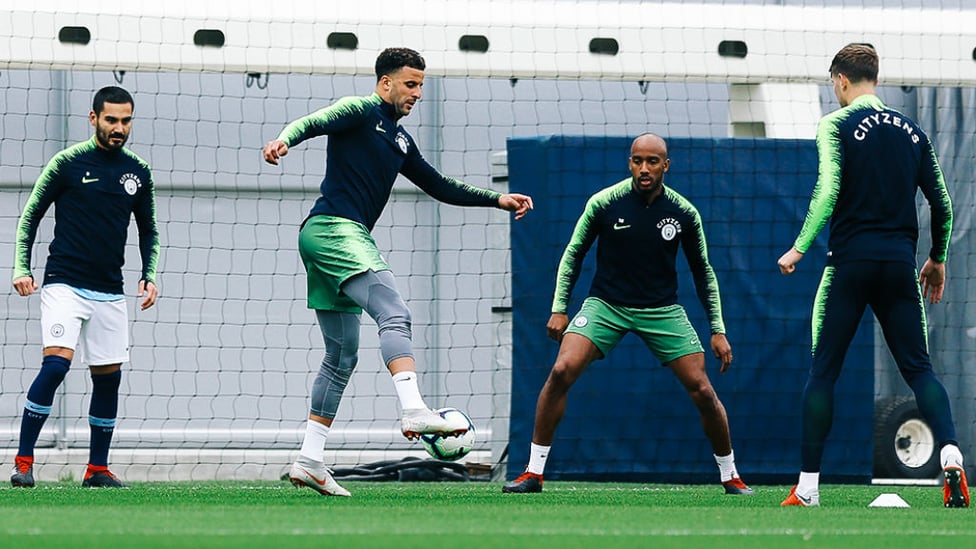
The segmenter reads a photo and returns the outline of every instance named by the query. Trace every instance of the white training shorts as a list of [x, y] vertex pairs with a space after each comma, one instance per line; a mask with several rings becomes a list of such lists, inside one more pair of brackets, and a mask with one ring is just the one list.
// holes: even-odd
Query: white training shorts
[[73, 361], [92, 366], [119, 364], [129, 360], [129, 346], [128, 321], [124, 298], [112, 301], [97, 301], [84, 298], [68, 285], [60, 284], [44, 285], [41, 290], [41, 317], [43, 347], [62, 347], [74, 350], [76, 355]]

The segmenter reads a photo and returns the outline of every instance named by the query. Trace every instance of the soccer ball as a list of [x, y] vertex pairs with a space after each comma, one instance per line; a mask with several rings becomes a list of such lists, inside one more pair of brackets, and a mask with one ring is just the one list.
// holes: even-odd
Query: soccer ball
[[468, 430], [465, 434], [458, 436], [444, 436], [437, 434], [423, 434], [420, 439], [424, 448], [433, 458], [444, 461], [455, 461], [469, 454], [473, 448], [476, 440], [474, 426], [466, 414], [455, 408], [442, 408], [434, 411], [444, 417], [451, 415], [459, 415], [468, 423]]

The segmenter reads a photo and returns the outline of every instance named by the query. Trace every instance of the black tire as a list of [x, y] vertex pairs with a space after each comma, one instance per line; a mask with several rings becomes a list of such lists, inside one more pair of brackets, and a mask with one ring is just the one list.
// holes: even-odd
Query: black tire
[[874, 478], [895, 478], [928, 479], [935, 478], [940, 470], [940, 453], [937, 442], [930, 427], [922, 417], [913, 397], [902, 396], [881, 400], [876, 404], [874, 430]]

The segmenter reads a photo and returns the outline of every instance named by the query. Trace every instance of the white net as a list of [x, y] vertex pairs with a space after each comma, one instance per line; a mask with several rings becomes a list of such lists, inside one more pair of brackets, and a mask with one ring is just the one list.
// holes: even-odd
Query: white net
[[[882, 53], [883, 100], [915, 116], [937, 136], [958, 214], [949, 311], [935, 318], [934, 357], [945, 362], [962, 438], [974, 440], [974, 336], [971, 324], [974, 289], [964, 266], [971, 264], [972, 173], [973, 87], [976, 83], [976, 12], [965, 1], [749, 2], [468, 1], [284, 3], [268, 15], [259, 2], [128, 2], [119, 13], [105, 3], [0, 2], [0, 258], [0, 273], [10, 278], [15, 224], [37, 175], [55, 152], [92, 135], [87, 117], [93, 92], [105, 85], [122, 85], [135, 97], [135, 123], [129, 146], [154, 168], [161, 234], [160, 303], [148, 312], [131, 309], [132, 359], [124, 368], [120, 418], [110, 459], [126, 479], [275, 478], [294, 457], [303, 433], [311, 381], [325, 350], [313, 314], [305, 306], [305, 277], [297, 252], [297, 228], [315, 199], [324, 169], [324, 138], [293, 149], [279, 169], [262, 163], [259, 151], [286, 123], [348, 95], [367, 95], [373, 88], [372, 62], [386, 46], [405, 45], [424, 53], [429, 70], [418, 112], [403, 121], [428, 159], [444, 173], [478, 186], [506, 190], [506, 138], [553, 134], [631, 136], [650, 130], [672, 137], [812, 138], [817, 118], [835, 107], [825, 76], [831, 55], [849, 41], [873, 43]], [[440, 205], [403, 180], [374, 232], [414, 316], [414, 340], [423, 394], [431, 405], [465, 409], [479, 431], [476, 449], [469, 460], [496, 463], [508, 442], [511, 352], [509, 216], [503, 212]], [[365, 318], [360, 363], [340, 407], [326, 457], [340, 465], [424, 452], [399, 436], [397, 399], [379, 355], [374, 324]], [[23, 399], [40, 363], [39, 302], [8, 292], [0, 296], [0, 462], [9, 463], [16, 449]], [[60, 391], [38, 446], [40, 475], [66, 475], [87, 459], [89, 379], [75, 364]], [[42, 273], [53, 221], [48, 213], [33, 251], [35, 275]], [[140, 265], [133, 232], [127, 252], [126, 290], [133, 294]]]

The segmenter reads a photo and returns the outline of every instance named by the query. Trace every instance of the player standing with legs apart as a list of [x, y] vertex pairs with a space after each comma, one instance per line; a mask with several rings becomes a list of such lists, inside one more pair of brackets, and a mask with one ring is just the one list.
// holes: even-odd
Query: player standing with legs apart
[[335, 481], [324, 463], [324, 448], [341, 396], [357, 363], [362, 309], [377, 322], [382, 358], [390, 372], [402, 409], [401, 432], [411, 440], [427, 433], [462, 434], [468, 425], [450, 421], [429, 409], [419, 391], [412, 346], [411, 315], [396, 286], [394, 276], [378, 250], [370, 233], [384, 208], [399, 173], [437, 200], [454, 205], [493, 207], [515, 212], [515, 219], [521, 219], [532, 207], [531, 197], [518, 194], [503, 194], [471, 186], [437, 172], [420, 154], [412, 137], [399, 123], [421, 97], [426, 62], [416, 51], [404, 48], [388, 48], [379, 55], [374, 66], [377, 82], [374, 93], [365, 97], [348, 97], [290, 124], [262, 149], [265, 160], [274, 165], [295, 145], [316, 136], [328, 135], [326, 170], [319, 197], [301, 226], [298, 248], [307, 272], [308, 307], [314, 309], [325, 341], [326, 353], [311, 390], [311, 403], [306, 432], [298, 460], [292, 466], [289, 474], [292, 484], [310, 487], [324, 495], [349, 496], [349, 492]]
[[[939, 441], [944, 472], [944, 506], [968, 507], [969, 495], [947, 393], [934, 374], [928, 351], [924, 298], [935, 304], [942, 299], [945, 281], [945, 265], [952, 224], [951, 203], [932, 143], [913, 121], [885, 106], [875, 94], [878, 78], [879, 55], [868, 45], [851, 44], [841, 49], [833, 59], [829, 70], [840, 109], [822, 118], [817, 131], [819, 174], [802, 228], [792, 247], [777, 262], [783, 275], [791, 274], [829, 218], [828, 258], [813, 307], [812, 364], [802, 399], [802, 442], [800, 479], [782, 506], [819, 506], [819, 476], [825, 441], [832, 425], [834, 386], [840, 374], [844, 357], [867, 305], [871, 306], [903, 378], [914, 392], [918, 408]], [[920, 273], [916, 266], [918, 231], [916, 195], [920, 188], [931, 210], [932, 247]]]
[[[702, 345], [682, 306], [677, 303], [677, 275], [675, 263], [680, 244], [692, 271], [697, 292], [710, 321], [712, 354], [721, 361], [721, 372], [726, 372], [734, 357], [726, 338], [717, 279], [707, 257], [707, 248], [700, 215], [688, 200], [663, 184], [669, 163], [666, 141], [657, 135], [645, 132], [632, 142], [629, 164], [632, 177], [599, 191], [589, 199], [559, 265], [551, 317], [547, 323], [548, 337], [561, 342], [556, 360], [538, 398], [530, 457], [525, 473], [503, 487], [505, 493], [542, 492], [543, 472], [557, 425], [564, 415], [568, 390], [592, 362], [605, 357], [629, 331], [638, 335], [661, 363], [669, 368], [685, 388], [700, 413], [704, 431], [711, 444], [726, 494], [753, 494], [736, 472], [726, 412], [707, 376]], [[587, 251], [598, 238], [596, 272], [589, 295], [570, 325], [566, 307]]]
[[[116, 423], [122, 363], [129, 360], [128, 322], [121, 271], [130, 218], [134, 216], [138, 229], [142, 270], [137, 289], [143, 311], [155, 304], [158, 294], [155, 282], [159, 251], [154, 187], [149, 164], [124, 147], [132, 126], [134, 102], [128, 91], [115, 86], [103, 88], [95, 94], [89, 120], [95, 130], [92, 138], [60, 152], [51, 159], [36, 182], [18, 223], [12, 285], [21, 296], [29, 296], [40, 288], [43, 353], [42, 365], [27, 394], [20, 433], [20, 443], [11, 480], [12, 486], [33, 487], [34, 448], [43, 425], [50, 414], [55, 394], [65, 376], [78, 348], [80, 360], [89, 365], [93, 386], [89, 412], [91, 434], [89, 463], [82, 484], [86, 487], [127, 487], [108, 468], [108, 452]], [[31, 250], [40, 221], [52, 203], [55, 207], [54, 237], [50, 245], [42, 288], [31, 273]]]

